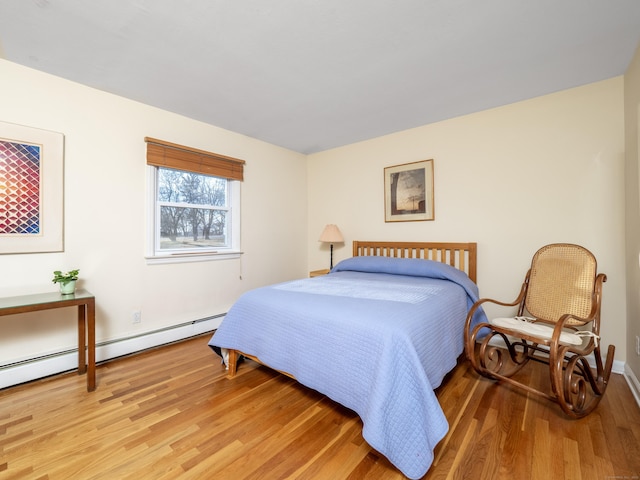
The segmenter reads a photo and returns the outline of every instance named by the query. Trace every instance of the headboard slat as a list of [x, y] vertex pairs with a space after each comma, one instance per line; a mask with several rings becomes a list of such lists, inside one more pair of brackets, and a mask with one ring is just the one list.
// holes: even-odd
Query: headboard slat
[[370, 241], [353, 241], [353, 256], [381, 256], [403, 258], [419, 258], [442, 262], [464, 271], [472, 281], [477, 282], [477, 244], [473, 242], [463, 243], [431, 242], [392, 242]]

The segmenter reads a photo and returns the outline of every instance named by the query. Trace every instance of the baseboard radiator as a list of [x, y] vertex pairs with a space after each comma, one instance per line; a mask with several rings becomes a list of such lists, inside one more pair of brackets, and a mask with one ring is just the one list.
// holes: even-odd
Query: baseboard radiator
[[[96, 363], [102, 362], [126, 355], [182, 340], [213, 331], [219, 326], [225, 314], [221, 314], [187, 322], [123, 338], [96, 343]], [[0, 366], [0, 389], [20, 384], [53, 375], [78, 369], [78, 349], [74, 348]]]

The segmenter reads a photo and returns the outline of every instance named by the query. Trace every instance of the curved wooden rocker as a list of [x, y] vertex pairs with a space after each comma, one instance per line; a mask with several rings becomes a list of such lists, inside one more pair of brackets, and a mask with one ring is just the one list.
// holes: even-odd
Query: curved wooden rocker
[[[600, 320], [602, 288], [607, 276], [597, 273], [597, 263], [593, 254], [581, 246], [569, 244], [552, 244], [543, 247], [535, 254], [517, 299], [510, 303], [484, 298], [476, 302], [468, 313], [465, 329], [465, 352], [474, 369], [485, 377], [509, 383], [557, 402], [565, 413], [574, 418], [584, 417], [595, 409], [606, 390], [615, 353], [615, 345], [609, 345], [605, 364], [602, 359], [600, 347]], [[538, 390], [510, 378], [532, 360], [539, 361], [549, 365], [551, 392]], [[516, 318], [498, 318], [472, 326], [471, 321], [476, 310], [486, 302], [506, 307], [518, 307]], [[593, 354], [595, 368], [591, 367], [586, 359]]]

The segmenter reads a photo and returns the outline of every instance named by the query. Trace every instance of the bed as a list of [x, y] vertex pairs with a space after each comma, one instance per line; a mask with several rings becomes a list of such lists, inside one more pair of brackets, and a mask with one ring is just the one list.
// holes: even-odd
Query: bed
[[[434, 392], [448, 372], [454, 368], [463, 350], [463, 329], [467, 311], [478, 298], [476, 283], [476, 243], [380, 242], [353, 241], [353, 257], [339, 262], [327, 275], [291, 281], [256, 289], [243, 294], [232, 307], [208, 344], [229, 353], [227, 363], [230, 378], [236, 374], [238, 357], [244, 356], [283, 373], [356, 412], [363, 422], [363, 437], [375, 449], [385, 456], [408, 478], [420, 478], [426, 473], [433, 460], [433, 450], [448, 430], [448, 424]], [[477, 321], [481, 320], [483, 312], [479, 311]]]

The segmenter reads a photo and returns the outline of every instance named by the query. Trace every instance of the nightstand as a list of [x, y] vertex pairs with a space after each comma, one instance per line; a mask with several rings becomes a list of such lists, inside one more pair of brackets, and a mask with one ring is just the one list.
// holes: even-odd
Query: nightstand
[[310, 277], [315, 277], [324, 275], [328, 274], [330, 270], [328, 269], [321, 269], [319, 270], [311, 271], [309, 274]]

